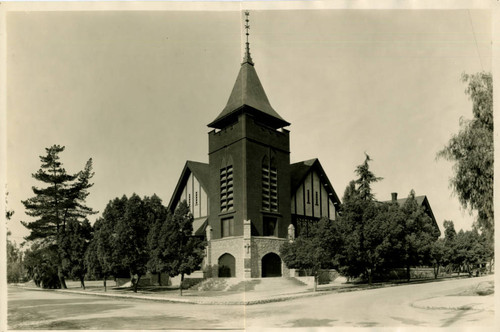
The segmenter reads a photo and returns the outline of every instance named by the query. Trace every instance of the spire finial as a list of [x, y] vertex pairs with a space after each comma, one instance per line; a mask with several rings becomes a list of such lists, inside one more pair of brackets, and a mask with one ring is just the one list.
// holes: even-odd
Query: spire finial
[[250, 54], [249, 39], [249, 31], [250, 27], [249, 22], [249, 10], [245, 11], [245, 19], [246, 39], [246, 44], [245, 55], [243, 61], [243, 63], [248, 63], [252, 65], [253, 65], [253, 62]]

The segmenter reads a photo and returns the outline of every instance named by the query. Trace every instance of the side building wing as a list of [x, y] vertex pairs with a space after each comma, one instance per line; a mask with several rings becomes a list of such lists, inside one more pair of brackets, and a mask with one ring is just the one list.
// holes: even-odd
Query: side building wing
[[188, 203], [191, 212], [194, 218], [193, 225], [193, 229], [194, 235], [201, 236], [205, 236], [205, 229], [207, 225], [207, 221], [209, 208], [208, 187], [208, 164], [190, 161], [187, 161], [182, 172], [170, 201], [168, 207], [169, 211], [173, 213], [179, 204], [184, 200]]
[[292, 222], [296, 229], [297, 236], [303, 235], [308, 236], [309, 230], [318, 219], [325, 217], [331, 220], [335, 220], [336, 218], [340, 201], [335, 191], [321, 165], [318, 159], [314, 159], [291, 164], [291, 206]]

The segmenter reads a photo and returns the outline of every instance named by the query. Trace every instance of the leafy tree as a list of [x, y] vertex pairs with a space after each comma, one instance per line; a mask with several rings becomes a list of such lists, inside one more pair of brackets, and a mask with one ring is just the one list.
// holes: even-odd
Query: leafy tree
[[166, 215], [166, 209], [162, 204], [161, 199], [155, 195], [142, 199], [134, 193], [129, 199], [125, 196], [110, 201], [106, 207], [101, 218], [96, 221], [94, 238], [89, 248], [93, 251], [86, 254], [87, 265], [92, 273], [103, 277], [105, 283], [107, 277], [111, 275], [118, 276], [125, 272], [130, 276], [134, 292], [136, 292], [142, 275], [146, 274], [149, 257], [148, 244], [148, 235], [152, 226], [156, 220], [164, 220]]
[[[97, 243], [96, 239], [95, 226], [93, 229], [93, 235], [91, 240], [88, 245], [84, 258], [84, 265], [88, 275], [96, 279], [100, 279], [104, 278], [103, 268], [100, 263], [97, 252]], [[106, 285], [104, 282], [105, 290], [106, 292]]]
[[39, 240], [48, 246], [55, 246], [56, 254], [52, 263], [56, 267], [61, 286], [66, 289], [63, 268], [63, 259], [60, 244], [65, 238], [65, 231], [67, 223], [71, 220], [81, 222], [86, 216], [97, 213], [85, 205], [85, 200], [89, 194], [88, 190], [93, 184], [89, 182], [93, 175], [92, 168], [92, 158], [87, 162], [85, 167], [81, 172], [74, 174], [68, 174], [60, 162], [59, 153], [64, 151], [64, 146], [54, 145], [46, 149], [46, 156], [40, 156], [41, 168], [32, 175], [35, 179], [45, 184], [45, 188], [32, 187], [35, 196], [22, 202], [26, 209], [26, 214], [37, 219], [31, 222], [22, 222], [23, 225], [29, 229], [31, 233], [26, 239], [30, 241]]
[[[146, 266], [148, 258], [147, 245], [147, 235], [149, 230], [149, 226], [145, 217], [145, 209], [144, 204], [138, 195], [134, 194], [127, 200], [125, 207], [125, 212], [122, 218], [120, 218], [115, 226], [116, 241], [115, 246], [116, 253], [119, 257], [119, 265], [125, 268], [129, 271], [134, 288], [134, 292], [136, 292], [141, 276], [146, 273]], [[133, 278], [137, 275], [137, 279]]]
[[280, 254], [285, 264], [290, 268], [306, 271], [307, 275], [314, 276], [315, 278], [314, 290], [316, 291], [316, 286], [318, 281], [318, 277], [320, 269], [338, 268], [339, 265], [338, 260], [340, 256], [339, 248], [342, 246], [343, 239], [338, 224], [333, 222], [327, 218], [321, 218], [311, 232], [309, 237], [299, 237], [292, 242], [285, 242], [280, 248]]
[[7, 233], [7, 283], [19, 283], [23, 275], [23, 257], [22, 253], [16, 243], [11, 241], [9, 237], [11, 236], [11, 232], [9, 230]]
[[58, 276], [58, 272], [57, 268], [53, 263], [58, 257], [57, 247], [54, 245], [48, 245], [35, 240], [25, 254], [24, 265], [29, 278], [33, 279], [37, 287], [50, 288], [52, 289], [57, 288], [61, 288], [60, 280]]
[[452, 271], [460, 265], [457, 258], [457, 253], [456, 240], [457, 234], [454, 225], [453, 221], [445, 220], [443, 224], [444, 226], [444, 244], [445, 246], [444, 251], [443, 264], [448, 266], [450, 271]]
[[[113, 261], [113, 245], [114, 241], [113, 232], [113, 226], [112, 221], [105, 222], [104, 218], [98, 218], [94, 225], [94, 234], [85, 254], [85, 266], [88, 272], [94, 277], [103, 279], [103, 285], [106, 292], [107, 290], [107, 286], [106, 282], [108, 277], [112, 275], [116, 275], [117, 269], [116, 265]], [[110, 202], [106, 208], [104, 215], [109, 211], [111, 202]]]
[[309, 276], [314, 276], [315, 280], [314, 285], [314, 291], [316, 291], [316, 286], [318, 277], [318, 273], [321, 268], [321, 263], [323, 258], [329, 254], [319, 245], [316, 237], [298, 237], [292, 242], [285, 242], [280, 249], [280, 254], [284, 262], [288, 268], [297, 269], [306, 271]]
[[[22, 253], [15, 242], [12, 242], [9, 237], [11, 236], [11, 232], [7, 230], [7, 282], [11, 283], [15, 283], [19, 282], [22, 276], [23, 272]], [[7, 200], [8, 192], [6, 192], [6, 198], [5, 202], [6, 208], [5, 215], [7, 220], [10, 220], [15, 211], [7, 209]]]
[[84, 278], [87, 271], [85, 264], [85, 254], [92, 236], [92, 227], [87, 219], [80, 223], [74, 219], [70, 219], [67, 223], [64, 236], [61, 241], [60, 246], [63, 270], [72, 278], [77, 278], [81, 281], [81, 286], [84, 290], [85, 288]]
[[158, 274], [158, 282], [161, 287], [162, 284], [161, 277], [161, 273], [167, 272], [167, 266], [164, 255], [164, 251], [168, 245], [167, 240], [167, 222], [171, 222], [172, 217], [169, 213], [164, 219], [157, 219], [152, 226], [148, 235], [148, 243], [149, 259], [147, 263], [148, 270], [152, 272]]
[[482, 72], [470, 75], [464, 74], [461, 79], [469, 85], [465, 91], [472, 101], [473, 120], [460, 119], [460, 131], [452, 137], [444, 149], [438, 152], [437, 156], [455, 162], [453, 167], [455, 174], [450, 180], [450, 184], [464, 208], [478, 211], [477, 223], [480, 228], [487, 233], [493, 242], [494, 226], [493, 199], [493, 164], [494, 160], [493, 149], [493, 85], [491, 73]]
[[182, 284], [184, 280], [184, 276], [189, 274], [200, 268], [200, 265], [205, 255], [205, 250], [206, 242], [197, 237], [193, 236], [193, 217], [185, 200], [179, 204], [171, 218], [167, 219], [164, 232], [165, 238], [160, 239], [165, 245], [162, 256], [164, 257], [165, 269], [171, 278], [181, 274], [180, 294], [182, 295]]
[[445, 241], [442, 237], [436, 240], [436, 241], [432, 243], [430, 251], [431, 259], [432, 267], [433, 265], [434, 275], [435, 279], [437, 279], [439, 272], [440, 266], [442, 266], [445, 260], [446, 250], [446, 246]]

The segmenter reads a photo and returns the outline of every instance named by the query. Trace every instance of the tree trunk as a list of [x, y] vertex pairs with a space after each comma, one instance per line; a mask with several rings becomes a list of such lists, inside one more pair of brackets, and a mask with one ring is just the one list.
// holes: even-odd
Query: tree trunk
[[162, 286], [161, 277], [161, 272], [159, 272], [158, 275], [158, 282], [159, 286]]
[[410, 265], [407, 265], [406, 268], [407, 281], [410, 282], [411, 277], [410, 270]]
[[103, 280], [104, 286], [105, 293], [107, 290], [107, 286], [106, 282], [107, 276], [105, 275]]
[[67, 289], [67, 286], [66, 285], [64, 276], [61, 270], [61, 267], [58, 267], [58, 276], [61, 286], [61, 288], [66, 289]]
[[141, 276], [142, 275], [138, 275], [138, 277], [134, 285], [134, 292], [137, 293], [137, 290]]
[[84, 291], [86, 288], [85, 287], [84, 280], [84, 276], [80, 276], [81, 285], [81, 289], [82, 287]]
[[439, 268], [440, 268], [439, 264], [435, 264], [434, 269], [434, 273], [435, 279], [437, 279], [439, 272]]
[[318, 279], [316, 275], [314, 277], [314, 282], [313, 291], [316, 292], [317, 290]]
[[180, 288], [180, 296], [182, 296], [182, 290], [184, 278], [184, 273], [181, 273], [181, 280], [179, 290]]

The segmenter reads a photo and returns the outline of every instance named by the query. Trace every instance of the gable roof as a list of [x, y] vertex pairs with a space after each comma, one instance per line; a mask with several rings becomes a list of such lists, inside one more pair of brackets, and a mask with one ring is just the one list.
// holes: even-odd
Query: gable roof
[[291, 194], [293, 195], [303, 182], [308, 174], [312, 171], [316, 171], [319, 175], [322, 182], [326, 184], [325, 189], [328, 193], [334, 203], [340, 204], [340, 200], [337, 195], [333, 187], [320, 163], [318, 159], [314, 157], [314, 159], [307, 160], [291, 164], [290, 166]]
[[286, 121], [272, 108], [252, 62], [246, 61], [242, 64], [228, 101], [225, 107], [215, 120], [207, 125], [210, 127], [221, 129], [229, 123], [234, 122], [235, 117], [244, 110], [261, 118], [264, 123], [274, 128], [280, 128], [291, 124]]
[[[437, 229], [441, 233], [439, 226], [431, 208], [429, 201], [426, 195], [421, 195], [419, 196], [415, 196], [415, 199], [418, 205], [424, 207], [427, 213], [432, 220], [434, 224]], [[383, 203], [391, 203], [395, 202], [399, 205], [401, 206], [405, 204], [408, 199], [409, 198], [402, 198], [395, 200], [397, 201], [391, 200], [383, 201]]]
[[190, 175], [192, 174], [196, 177], [200, 184], [207, 194], [209, 193], [208, 189], [209, 177], [209, 165], [205, 163], [196, 162], [192, 161], [187, 161], [184, 167], [168, 206], [168, 209], [172, 212], [174, 212], [176, 204], [178, 201], [182, 193], [182, 189], [183, 189]]

